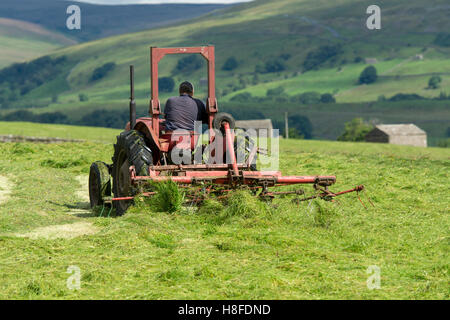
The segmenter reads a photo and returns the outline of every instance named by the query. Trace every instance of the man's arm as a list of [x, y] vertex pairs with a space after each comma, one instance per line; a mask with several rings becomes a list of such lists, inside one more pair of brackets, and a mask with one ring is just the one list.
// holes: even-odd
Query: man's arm
[[199, 99], [195, 99], [196, 102], [198, 107], [198, 115], [197, 120], [201, 120], [202, 122], [203, 123], [208, 124], [208, 113], [207, 113], [205, 104]]
[[169, 98], [166, 103], [164, 109], [164, 118], [167, 119], [167, 114], [170, 112], [172, 105], [171, 99]]

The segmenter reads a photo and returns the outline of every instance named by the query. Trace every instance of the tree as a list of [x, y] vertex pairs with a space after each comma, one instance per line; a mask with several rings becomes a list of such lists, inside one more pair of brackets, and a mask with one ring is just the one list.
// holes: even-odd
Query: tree
[[330, 60], [336, 59], [342, 52], [341, 45], [326, 45], [318, 48], [308, 53], [306, 58], [303, 64], [303, 67], [305, 71], [316, 69], [321, 65]]
[[301, 134], [297, 129], [298, 128], [290, 128], [288, 129], [289, 133], [289, 139], [304, 139], [304, 135]]
[[112, 112], [110, 112], [104, 109], [99, 109], [83, 116], [81, 120], [77, 121], [79, 125], [93, 126], [115, 128], [123, 128], [126, 123], [129, 119], [129, 114], [127, 110]]
[[386, 96], [384, 95], [379, 95], [377, 99], [378, 102], [383, 102], [387, 100]]
[[442, 139], [438, 141], [437, 146], [443, 148], [450, 148], [450, 138], [446, 138], [448, 139]]
[[35, 122], [44, 123], [65, 123], [67, 119], [67, 116], [64, 114], [60, 112], [56, 112], [52, 113], [43, 113], [35, 116]]
[[24, 110], [17, 110], [19, 111], [12, 112], [8, 114], [1, 119], [4, 121], [17, 121], [34, 122], [35, 116], [32, 112]]
[[230, 101], [245, 102], [251, 101], [253, 100], [253, 96], [248, 92], [245, 92], [238, 94], [234, 96], [230, 99]]
[[222, 68], [222, 70], [229, 71], [231, 71], [237, 68], [238, 64], [238, 63], [235, 57], [229, 57], [225, 62]]
[[450, 34], [442, 33], [441, 33], [437, 35], [434, 41], [434, 44], [445, 47], [450, 47]]
[[424, 100], [425, 98], [419, 95], [415, 94], [407, 94], [399, 93], [389, 98], [389, 101], [396, 101], [413, 100]]
[[159, 86], [159, 90], [162, 92], [172, 92], [175, 86], [175, 81], [170, 77], [161, 77], [163, 78], [159, 78], [158, 82]]
[[260, 81], [259, 77], [257, 73], [256, 72], [253, 76], [252, 80], [252, 84], [255, 85], [257, 85], [259, 82]]
[[336, 101], [332, 94], [328, 93], [323, 93], [325, 94], [322, 94], [320, 98], [320, 102], [325, 103], [335, 103]]
[[311, 123], [309, 119], [305, 116], [297, 115], [292, 115], [294, 116], [290, 116], [288, 121], [289, 127], [289, 137], [291, 137], [291, 129], [294, 129], [296, 132], [293, 137], [308, 139], [312, 139], [312, 134], [313, 128]]
[[84, 102], [89, 100], [88, 96], [86, 94], [80, 93], [79, 96], [79, 100], [80, 102]]
[[295, 103], [298, 102], [302, 104], [316, 104], [320, 102], [321, 98], [321, 97], [320, 93], [311, 91], [312, 92], [306, 92], [299, 95], [294, 95], [296, 96], [291, 97], [290, 101]]
[[188, 55], [188, 56], [181, 58], [178, 62], [174, 70], [174, 73], [186, 73], [193, 72], [201, 68], [203, 63], [203, 62], [202, 58], [197, 55]]
[[283, 71], [287, 68], [286, 67], [285, 62], [281, 59], [273, 59], [275, 60], [270, 60], [266, 62], [265, 67], [265, 72], [267, 73], [271, 73]]
[[113, 70], [115, 69], [116, 64], [113, 62], [109, 62], [99, 67], [94, 70], [90, 80], [93, 82], [99, 80], [103, 78], [109, 73]]
[[[65, 56], [53, 59], [47, 56], [29, 62], [21, 63], [17, 63], [0, 70], [0, 85], [7, 85], [15, 94], [6, 100], [12, 101], [18, 99], [19, 95], [24, 95], [46, 82], [48, 82], [56, 78], [62, 72], [67, 60]], [[7, 98], [7, 96], [3, 94], [3, 99]]]
[[39, 114], [35, 114], [29, 111], [24, 110], [20, 110], [8, 114], [1, 120], [6, 121], [25, 121], [29, 122], [50, 123], [67, 123], [67, 116], [61, 112], [45, 113]]
[[280, 86], [275, 88], [269, 89], [267, 90], [266, 95], [268, 97], [278, 97], [284, 95], [284, 88]]
[[438, 89], [442, 80], [440, 76], [436, 75], [433, 75], [429, 80], [428, 85], [428, 89]]
[[349, 122], [345, 123], [345, 128], [343, 134], [336, 139], [339, 141], [364, 141], [367, 134], [369, 132], [373, 129], [373, 126], [364, 122], [362, 118], [355, 118]]
[[435, 98], [438, 100], [446, 100], [450, 98], [450, 96], [448, 96], [445, 92], [441, 91], [439, 97]]
[[279, 57], [280, 58], [286, 61], [290, 59], [291, 58], [291, 54], [287, 53], [282, 53], [284, 54], [280, 54]]
[[359, 79], [359, 83], [362, 84], [370, 84], [376, 82], [376, 81], [378, 77], [376, 68], [373, 66], [367, 66], [360, 75]]

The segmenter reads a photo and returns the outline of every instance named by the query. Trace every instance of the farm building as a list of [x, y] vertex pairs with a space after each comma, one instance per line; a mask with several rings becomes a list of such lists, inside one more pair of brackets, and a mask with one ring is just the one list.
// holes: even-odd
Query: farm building
[[383, 125], [378, 125], [371, 131], [366, 135], [365, 139], [367, 142], [390, 143], [390, 144], [407, 145], [425, 147], [427, 147], [427, 137], [426, 132], [421, 129], [413, 124], [397, 124], [389, 125], [381, 124]]
[[258, 135], [260, 136], [265, 135], [263, 136], [267, 135], [272, 138], [272, 130], [273, 128], [271, 119], [264, 119], [260, 120], [244, 120], [236, 121], [235, 126], [237, 128], [243, 129], [246, 130], [251, 129], [255, 129]]
[[378, 60], [375, 58], [365, 58], [365, 63], [368, 64], [374, 64], [378, 63]]

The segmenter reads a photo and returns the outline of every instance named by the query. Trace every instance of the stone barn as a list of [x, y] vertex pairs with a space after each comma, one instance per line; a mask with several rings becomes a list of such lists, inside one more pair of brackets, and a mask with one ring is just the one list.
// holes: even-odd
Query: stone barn
[[426, 132], [421, 129], [413, 124], [395, 124], [391, 125], [381, 124], [383, 125], [378, 125], [371, 131], [366, 135], [365, 140], [369, 142], [387, 143], [401, 145], [407, 145], [423, 147], [427, 147], [427, 137]]
[[272, 137], [272, 130], [273, 128], [271, 119], [263, 119], [259, 120], [244, 120], [236, 121], [235, 126], [236, 128], [245, 129], [243, 130], [251, 129], [255, 129], [258, 135], [260, 136], [264, 136], [268, 135], [268, 137]]
[[378, 63], [377, 59], [375, 58], [365, 58], [365, 63], [368, 64], [374, 64]]

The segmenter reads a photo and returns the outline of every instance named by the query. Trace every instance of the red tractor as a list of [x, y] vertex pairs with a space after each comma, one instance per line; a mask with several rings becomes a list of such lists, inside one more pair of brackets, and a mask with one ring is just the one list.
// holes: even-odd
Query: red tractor
[[[257, 146], [247, 141], [245, 162], [238, 163], [236, 156], [236, 141], [233, 116], [225, 113], [219, 113], [215, 91], [215, 67], [214, 46], [204, 46], [200, 47], [168, 48], [152, 47], [150, 55], [151, 63], [151, 98], [149, 112], [151, 116], [136, 119], [136, 109], [134, 97], [134, 68], [130, 66], [131, 95], [130, 100], [130, 120], [125, 129], [117, 138], [111, 165], [98, 161], [91, 164], [89, 180], [90, 203], [92, 207], [113, 204], [117, 214], [123, 214], [133, 202], [136, 195], [151, 196], [156, 193], [145, 189], [148, 181], [158, 182], [171, 180], [183, 187], [197, 188], [195, 192], [195, 201], [200, 202], [208, 193], [224, 193], [241, 186], [245, 186], [261, 197], [270, 198], [278, 194], [302, 194], [299, 190], [294, 191], [274, 192], [268, 190], [272, 187], [296, 184], [313, 184], [318, 194], [302, 200], [319, 197], [327, 200], [344, 193], [363, 190], [363, 186], [338, 193], [333, 193], [327, 188], [336, 182], [336, 176], [282, 176], [279, 171], [256, 171], [255, 160], [259, 151]], [[194, 153], [201, 143], [198, 132], [165, 131], [165, 120], [160, 118], [161, 110], [158, 94], [158, 63], [167, 54], [201, 54], [208, 64], [208, 97], [206, 103], [206, 108], [208, 115], [209, 145], [221, 139], [223, 147], [220, 155], [215, 154], [215, 159], [229, 159], [225, 162], [182, 164], [173, 163], [170, 154], [176, 148]], [[207, 146], [203, 145], [202, 151]]]

